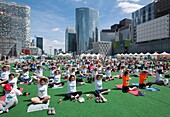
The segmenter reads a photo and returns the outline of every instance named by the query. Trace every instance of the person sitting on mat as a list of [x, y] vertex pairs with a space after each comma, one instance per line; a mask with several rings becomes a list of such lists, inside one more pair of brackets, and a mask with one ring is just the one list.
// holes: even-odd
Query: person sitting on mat
[[16, 105], [17, 103], [18, 105], [18, 101], [17, 96], [22, 95], [21, 91], [15, 88], [14, 88], [9, 84], [5, 84], [2, 86], [5, 91], [5, 100], [4, 101], [0, 101], [0, 113], [8, 112], [10, 108]]
[[105, 94], [111, 91], [109, 90], [111, 89], [103, 89], [102, 86], [102, 80], [103, 74], [97, 74], [95, 77], [95, 93], [94, 91], [95, 96], [100, 98], [105, 102], [108, 100], [101, 94]]
[[147, 77], [147, 75], [148, 71], [146, 70], [142, 70], [140, 73], [139, 78], [140, 76], [139, 85], [140, 90], [141, 89], [145, 89], [148, 84], [150, 88], [151, 84], [150, 83], [146, 83]]
[[56, 75], [54, 73], [56, 69], [56, 66], [51, 66], [50, 69], [50, 75], [49, 79], [54, 79], [54, 75]]
[[133, 76], [135, 77], [139, 77], [138, 73], [139, 71], [138, 66], [135, 66], [135, 69], [133, 71]]
[[112, 70], [110, 66], [108, 66], [106, 72], [106, 80], [104, 81], [114, 80], [114, 78], [111, 74]]
[[[20, 73], [10, 73], [9, 75], [8, 84], [10, 84], [10, 85], [14, 87], [12, 88], [19, 88], [17, 86], [17, 82], [20, 75]], [[16, 74], [18, 76], [15, 77], [14, 75]]]
[[163, 74], [164, 74], [162, 69], [157, 69], [156, 74], [156, 80], [153, 82], [149, 82], [148, 85], [149, 83], [149, 87], [153, 84], [161, 85], [166, 86], [170, 87], [168, 85], [168, 83], [169, 80], [167, 79], [163, 79], [162, 73]]
[[129, 86], [129, 82], [131, 79], [129, 76], [129, 71], [131, 70], [125, 70], [124, 75], [123, 73], [122, 80], [123, 84], [122, 91], [123, 92], [125, 93], [129, 91], [136, 90], [137, 87], [133, 86]]
[[122, 78], [124, 72], [125, 66], [121, 66], [119, 71], [120, 75], [119, 74], [119, 79], [123, 79]]
[[28, 82], [32, 79], [29, 77], [29, 70], [28, 66], [24, 65], [22, 67], [22, 71], [23, 71], [20, 77], [20, 81], [23, 82]]
[[30, 77], [35, 80], [35, 84], [37, 82], [37, 78], [44, 76], [43, 75], [43, 67], [39, 65], [38, 67], [37, 65], [37, 68], [34, 74], [32, 74], [34, 75]]
[[58, 86], [58, 88], [63, 86], [64, 84], [64, 82], [61, 82], [61, 74], [59, 70], [57, 70], [53, 73], [55, 74], [54, 77], [53, 81], [50, 83], [49, 84], [50, 87], [54, 87], [57, 88]]
[[9, 71], [7, 66], [5, 64], [2, 68], [2, 70], [0, 76], [0, 85], [3, 84], [7, 83], [9, 78], [10, 71]]
[[38, 97], [35, 97], [31, 98], [31, 102], [35, 104], [40, 104], [49, 102], [47, 101], [50, 100], [51, 97], [47, 94], [48, 84], [48, 78], [44, 77], [40, 77], [39, 79], [38, 77], [37, 85], [38, 83], [37, 87], [38, 85]]
[[77, 91], [76, 88], [76, 76], [74, 75], [70, 75], [69, 78], [68, 82], [67, 80], [68, 90], [68, 94], [66, 95], [66, 99], [71, 99], [71, 100], [75, 99], [76, 100], [82, 95], [82, 91]]

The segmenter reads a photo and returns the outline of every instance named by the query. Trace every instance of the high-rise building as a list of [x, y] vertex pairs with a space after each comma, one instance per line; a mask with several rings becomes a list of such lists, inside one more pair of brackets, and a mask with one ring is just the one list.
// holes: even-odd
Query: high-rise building
[[56, 49], [54, 49], [54, 55], [56, 56], [58, 52], [58, 50]]
[[67, 27], [65, 34], [65, 51], [68, 52], [75, 52], [76, 50], [76, 36], [75, 29], [71, 27]]
[[135, 44], [137, 41], [137, 25], [139, 25], [152, 20], [155, 18], [155, 5], [153, 1], [152, 3], [151, 3], [136, 11], [132, 13], [132, 21], [133, 19], [132, 28], [132, 40]]
[[79, 54], [87, 51], [93, 48], [93, 43], [98, 41], [98, 32], [99, 16], [99, 11], [95, 10], [97, 9], [90, 8], [86, 8], [82, 7], [84, 8], [77, 8], [76, 11], [76, 35], [77, 49], [77, 53]]
[[40, 48], [43, 52], [43, 37], [39, 37], [41, 36], [37, 37], [36, 38], [36, 47]]
[[115, 32], [115, 41], [132, 40], [130, 39], [132, 39], [131, 36], [132, 28], [131, 30], [132, 26], [131, 28], [132, 21], [133, 20], [129, 19], [126, 18], [122, 20], [118, 23], [120, 24], [115, 24], [111, 26], [111, 30]]
[[132, 53], [136, 52], [141, 53], [139, 52], [144, 52], [144, 53], [148, 52], [152, 53], [155, 52], [155, 51], [160, 53], [164, 51], [169, 52], [170, 52], [170, 45], [169, 47], [170, 39], [170, 0], [155, 0], [155, 1], [132, 13], [133, 25], [132, 24], [133, 31], [132, 35], [134, 43], [130, 46], [128, 50]]
[[20, 54], [22, 50], [23, 49], [29, 47], [30, 39], [30, 8], [29, 6], [17, 4], [13, 2], [6, 2], [0, 1], [0, 54], [3, 55], [16, 56]]

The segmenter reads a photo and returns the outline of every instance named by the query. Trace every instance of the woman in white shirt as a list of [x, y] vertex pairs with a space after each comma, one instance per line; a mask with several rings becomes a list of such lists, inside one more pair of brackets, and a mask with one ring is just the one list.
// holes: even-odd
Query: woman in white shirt
[[53, 87], [57, 88], [58, 86], [58, 88], [63, 86], [64, 84], [64, 82], [61, 82], [61, 74], [59, 70], [57, 70], [53, 73], [55, 74], [54, 77], [53, 81], [49, 83], [50, 88], [51, 87]]
[[70, 75], [69, 78], [68, 82], [67, 80], [68, 90], [68, 94], [66, 95], [66, 99], [70, 99], [73, 100], [73, 99], [77, 100], [82, 94], [82, 92], [81, 91], [77, 91], [76, 86], [76, 76], [74, 75]]
[[31, 102], [37, 104], [47, 103], [48, 99], [49, 101], [51, 97], [47, 94], [48, 84], [48, 78], [45, 77], [39, 78], [37, 83], [38, 83], [37, 87], [38, 85], [38, 97], [35, 97], [31, 98]]
[[92, 74], [90, 74], [90, 78], [88, 80], [89, 83], [92, 83], [94, 81], [94, 77], [98, 74], [98, 70], [97, 67], [94, 67], [92, 71]]
[[7, 83], [7, 82], [9, 78], [10, 71], [9, 71], [7, 66], [3, 66], [2, 69], [0, 76], [0, 85], [6, 83]]
[[112, 70], [110, 66], [108, 67], [107, 68], [106, 73], [106, 77], [105, 81], [112, 80], [114, 80], [114, 76], [113, 78], [111, 74]]
[[23, 82], [28, 82], [32, 79], [29, 77], [29, 68], [28, 67], [24, 65], [23, 68], [22, 66], [23, 71], [22, 75], [20, 77], [20, 81]]
[[56, 69], [56, 67], [55, 66], [51, 66], [50, 69], [50, 75], [49, 79], [53, 79], [55, 75], [54, 73]]
[[101, 94], [105, 94], [111, 91], [109, 90], [111, 89], [103, 89], [102, 86], [102, 79], [103, 75], [102, 74], [98, 74], [97, 76], [96, 74], [95, 81], [95, 93], [94, 91], [95, 96], [100, 98], [105, 102], [108, 100]]
[[12, 74], [9, 74], [8, 85], [9, 83], [12, 87], [17, 89], [18, 87], [17, 86], [17, 82], [20, 75], [20, 73], [16, 73], [17, 75], [15, 78], [14, 73], [10, 73]]
[[134, 68], [133, 73], [134, 77], [139, 77], [139, 73], [138, 75], [139, 70], [137, 66], [135, 66], [135, 70]]

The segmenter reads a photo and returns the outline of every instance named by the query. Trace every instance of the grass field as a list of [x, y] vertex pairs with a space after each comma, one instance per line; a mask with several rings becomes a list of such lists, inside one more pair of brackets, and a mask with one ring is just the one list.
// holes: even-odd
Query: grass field
[[[128, 93], [124, 93], [120, 90], [115, 89], [115, 85], [122, 83], [121, 79], [115, 79], [114, 81], [104, 82], [103, 83], [103, 88], [107, 88], [111, 89], [111, 91], [108, 95], [104, 95], [108, 101], [107, 103], [95, 103], [95, 99], [89, 100], [88, 101], [85, 95], [90, 93], [92, 94], [94, 90], [94, 83], [92, 84], [87, 84], [83, 86], [77, 87], [77, 90], [79, 90], [83, 91], [83, 95], [82, 95], [85, 99], [85, 103], [81, 103], [70, 101], [63, 101], [62, 103], [58, 103], [58, 102], [60, 98], [64, 98], [64, 94], [68, 93], [67, 92], [67, 84], [65, 84], [63, 89], [48, 89], [48, 94], [51, 96], [50, 105], [49, 107], [55, 107], [56, 111], [56, 115], [51, 116], [64, 117], [117, 117], [170, 117], [170, 88], [162, 86], [153, 85], [153, 87], [157, 87], [161, 89], [162, 90], [157, 92], [153, 92], [145, 91], [147, 96], [139, 96], [137, 97], [132, 95]], [[19, 104], [15, 107], [13, 108], [7, 113], [0, 115], [2, 117], [44, 117], [48, 116], [47, 114], [47, 110], [45, 110], [37, 112], [27, 113], [26, 111], [28, 106], [26, 105], [30, 103], [29, 98], [37, 96], [37, 86], [33, 84], [31, 85], [19, 85], [19, 87], [23, 87], [24, 88], [23, 92], [27, 92], [26, 91], [31, 93], [31, 95], [27, 96], [28, 97], [22, 96], [18, 97], [19, 101]], [[139, 78], [132, 77], [132, 81], [130, 82], [138, 82]], [[154, 81], [154, 77], [149, 77], [148, 80], [150, 81]], [[49, 75], [49, 71], [48, 71], [43, 75], [47, 76]], [[0, 93], [2, 90], [2, 88], [0, 88]], [[115, 73], [113, 74], [117, 74], [119, 73]]]

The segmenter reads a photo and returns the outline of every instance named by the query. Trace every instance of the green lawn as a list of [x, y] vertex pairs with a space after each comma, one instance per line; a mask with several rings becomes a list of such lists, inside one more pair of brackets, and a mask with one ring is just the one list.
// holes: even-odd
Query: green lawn
[[[116, 90], [115, 87], [116, 84], [120, 84], [122, 82], [121, 79], [115, 79], [114, 81], [104, 82], [103, 83], [103, 88], [108, 88], [112, 89], [110, 93], [106, 95], [105, 96], [108, 101], [107, 103], [95, 103], [95, 99], [91, 100], [87, 100], [86, 96], [85, 95], [92, 92], [94, 89], [94, 83], [92, 84], [87, 84], [83, 86], [77, 87], [77, 91], [78, 90], [84, 91], [82, 96], [86, 99], [85, 103], [81, 103], [70, 101], [63, 101], [62, 103], [58, 103], [59, 99], [64, 97], [63, 95], [67, 93], [67, 84], [65, 84], [63, 89], [54, 89], [56, 90], [50, 89], [48, 91], [49, 95], [52, 97], [50, 101], [50, 106], [48, 107], [55, 107], [56, 111], [56, 115], [54, 116], [61, 117], [114, 117], [170, 117], [170, 88], [159, 86], [154, 85], [152, 86], [157, 87], [161, 89], [162, 90], [157, 92], [153, 92], [145, 91], [147, 96], [143, 97], [141, 96], [137, 97], [132, 95], [128, 93], [124, 93], [123, 94], [121, 90]], [[24, 93], [26, 91], [31, 93], [32, 94], [26, 97], [24, 96], [19, 97], [19, 104], [15, 107], [10, 110], [9, 113], [7, 113], [0, 115], [2, 117], [46, 117], [47, 115], [47, 110], [37, 112], [27, 113], [26, 111], [28, 106], [26, 105], [30, 103], [30, 101], [27, 101], [32, 97], [37, 96], [37, 86], [33, 84], [31, 85], [22, 85], [18, 86], [24, 88]], [[132, 81], [130, 82], [138, 82], [139, 78], [136, 78], [132, 77]], [[149, 77], [149, 80], [152, 81], [155, 79], [153, 77]], [[49, 76], [49, 72], [45, 72], [45, 76]], [[115, 73], [113, 74], [117, 74], [119, 73]], [[2, 91], [1, 87], [0, 91]]]

